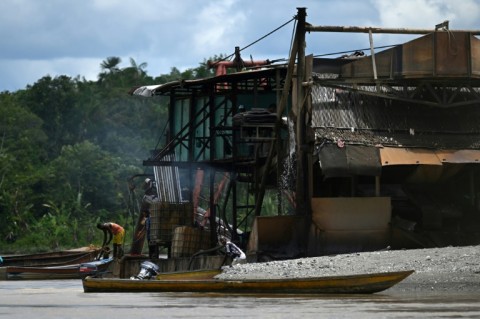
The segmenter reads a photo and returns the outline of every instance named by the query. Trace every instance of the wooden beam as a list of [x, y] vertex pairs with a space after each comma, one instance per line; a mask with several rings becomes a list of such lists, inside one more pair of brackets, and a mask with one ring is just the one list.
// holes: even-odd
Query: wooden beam
[[371, 32], [373, 33], [396, 34], [426, 34], [436, 32], [467, 32], [471, 33], [475, 35], [480, 35], [480, 30], [446, 30], [424, 29], [393, 28], [374, 27], [356, 26], [320, 26], [306, 25], [306, 32], [334, 32], [357, 33], [367, 33]]

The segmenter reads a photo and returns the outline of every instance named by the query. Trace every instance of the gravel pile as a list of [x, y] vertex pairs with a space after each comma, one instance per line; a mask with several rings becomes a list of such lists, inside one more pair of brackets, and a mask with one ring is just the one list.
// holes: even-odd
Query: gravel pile
[[389, 250], [307, 258], [259, 263], [241, 264], [224, 267], [222, 273], [217, 278], [233, 280], [251, 279], [294, 278], [346, 275], [407, 270], [414, 270], [416, 272], [394, 288], [406, 290], [428, 289], [433, 290], [451, 290], [460, 291], [465, 290], [480, 291], [480, 246], [468, 246], [466, 247], [452, 247], [425, 249], [401, 250]]

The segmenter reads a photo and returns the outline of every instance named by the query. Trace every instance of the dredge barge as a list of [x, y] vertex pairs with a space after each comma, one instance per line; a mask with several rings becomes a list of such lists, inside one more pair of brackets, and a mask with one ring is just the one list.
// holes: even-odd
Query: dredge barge
[[[318, 26], [306, 22], [306, 8], [299, 8], [295, 18], [297, 23], [287, 64], [260, 62], [246, 66], [237, 47], [235, 61], [222, 64], [222, 68], [236, 68], [235, 73], [218, 72], [214, 77], [194, 80], [182, 80], [156, 85], [139, 87], [132, 90], [132, 95], [169, 98], [168, 138], [162, 146], [152, 151], [144, 166], [151, 167], [156, 196], [148, 198], [152, 230], [148, 244], [155, 249], [167, 246], [169, 259], [157, 260], [163, 271], [187, 270], [220, 267], [225, 261], [223, 257], [208, 253], [217, 246], [219, 236], [227, 238], [245, 250], [249, 262], [384, 249], [388, 246], [392, 249], [474, 244], [480, 243], [480, 43], [477, 30], [450, 31], [446, 23], [432, 30]], [[370, 54], [361, 52], [329, 59], [306, 55], [306, 34], [318, 32], [355, 32], [369, 34]], [[373, 35], [377, 33], [398, 33], [419, 35], [411, 41], [376, 52]], [[125, 263], [138, 264], [138, 256], [125, 256]], [[126, 278], [139, 269], [133, 267], [121, 273]]]

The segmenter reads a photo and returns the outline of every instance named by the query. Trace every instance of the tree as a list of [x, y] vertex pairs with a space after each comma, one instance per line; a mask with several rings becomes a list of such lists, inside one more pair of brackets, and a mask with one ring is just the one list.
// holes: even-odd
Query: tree
[[0, 233], [7, 233], [27, 230], [35, 217], [34, 211], [35, 203], [39, 198], [42, 191], [39, 187], [43, 170], [43, 164], [46, 158], [45, 146], [48, 139], [42, 129], [42, 120], [37, 116], [19, 104], [15, 95], [7, 93], [0, 93], [0, 217], [2, 221], [0, 225]]
[[[70, 146], [63, 146], [61, 155], [50, 164], [50, 179], [49, 186], [51, 190], [50, 197], [52, 202], [59, 206], [62, 201], [70, 201], [75, 207], [83, 207], [87, 204], [90, 204], [93, 211], [97, 211], [103, 209], [110, 211], [118, 211], [119, 198], [119, 194], [118, 190], [124, 188], [128, 176], [139, 173], [139, 169], [135, 167], [124, 165], [121, 158], [103, 150], [99, 146], [87, 141]], [[78, 205], [77, 201], [80, 195], [82, 199], [82, 204]], [[71, 204], [67, 207], [72, 208]]]
[[119, 71], [118, 65], [121, 63], [121, 59], [120, 57], [110, 56], [112, 57], [107, 57], [107, 59], [103, 61], [102, 62], [100, 66], [103, 71], [107, 71], [109, 73], [115, 73]]
[[130, 96], [128, 92], [133, 86], [163, 83], [183, 79], [190, 79], [212, 76], [215, 71], [209, 68], [205, 60], [199, 67], [182, 71], [174, 67], [169, 72], [154, 79], [146, 73], [147, 63], [138, 63], [131, 57], [129, 67], [120, 68], [121, 58], [111, 56], [102, 61], [98, 81], [87, 81], [79, 76], [72, 78], [65, 76], [53, 77], [46, 75], [22, 91], [0, 93], [0, 219], [0, 250], [6, 252], [3, 239], [11, 230], [18, 236], [17, 245], [43, 246], [47, 249], [80, 244], [82, 238], [92, 238], [91, 228], [98, 220], [115, 219], [124, 222], [128, 198], [127, 177], [146, 172], [141, 163], [157, 145], [160, 133], [166, 124], [168, 99], [144, 99]]
[[56, 157], [60, 151], [62, 145], [78, 143], [78, 137], [82, 128], [80, 127], [82, 112], [76, 108], [76, 102], [78, 98], [78, 89], [76, 81], [66, 76], [60, 76], [53, 78], [49, 76], [45, 76], [38, 81], [32, 86], [27, 86], [27, 90], [20, 94], [20, 103], [43, 120], [43, 129], [48, 137], [48, 155], [52, 158]]
[[146, 75], [146, 71], [145, 70], [148, 64], [146, 62], [140, 63], [142, 64], [137, 65], [136, 61], [132, 58], [130, 58], [130, 69], [131, 67], [135, 71], [138, 76], [139, 77], [143, 77]]

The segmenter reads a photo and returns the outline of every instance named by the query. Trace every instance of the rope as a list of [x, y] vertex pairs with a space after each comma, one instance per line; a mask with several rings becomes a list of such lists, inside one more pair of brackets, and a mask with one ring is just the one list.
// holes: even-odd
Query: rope
[[292, 48], [295, 36], [296, 24], [297, 24], [295, 19], [294, 25], [292, 29], [292, 32], [290, 45], [289, 52], [293, 51], [292, 50]]
[[[265, 35], [251, 43], [244, 47], [239, 50], [239, 52], [240, 52], [246, 49], [264, 39], [282, 28], [287, 25], [291, 22], [297, 19], [297, 18], [295, 15], [293, 18], [283, 24]], [[234, 53], [232, 53], [232, 54], [228, 56], [223, 58], [224, 59], [219, 60], [212, 64], [212, 67], [216, 65], [216, 64], [220, 62], [225, 61], [231, 58], [236, 54]]]
[[268, 33], [262, 37], [248, 45], [241, 49], [239, 50], [241, 51], [255, 44], [260, 41], [269, 36], [280, 29], [287, 25], [291, 22], [297, 19], [295, 15], [294, 17], [279, 27]]

